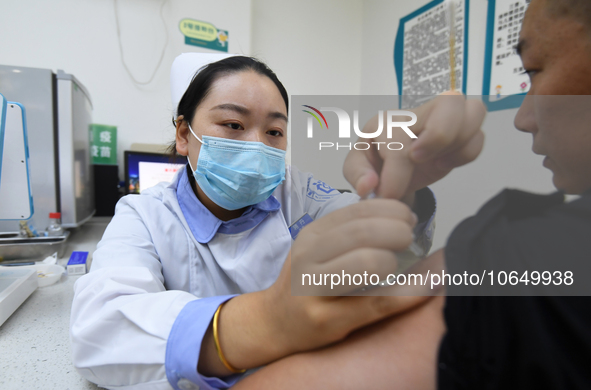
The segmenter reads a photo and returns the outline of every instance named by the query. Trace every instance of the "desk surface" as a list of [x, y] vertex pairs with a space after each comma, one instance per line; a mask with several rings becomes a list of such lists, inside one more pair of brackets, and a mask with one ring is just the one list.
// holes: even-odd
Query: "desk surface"
[[[62, 276], [61, 280], [53, 285], [37, 289], [12, 315], [0, 328], [0, 388], [4, 390], [39, 389], [56, 389], [63, 390], [98, 389], [98, 387], [82, 378], [72, 365], [69, 338], [69, 325], [71, 304], [73, 299], [73, 285], [80, 276]], [[87, 251], [91, 256], [110, 219], [105, 217], [95, 217], [81, 227], [72, 231], [62, 258], [58, 259], [58, 264], [65, 265], [73, 251]]]

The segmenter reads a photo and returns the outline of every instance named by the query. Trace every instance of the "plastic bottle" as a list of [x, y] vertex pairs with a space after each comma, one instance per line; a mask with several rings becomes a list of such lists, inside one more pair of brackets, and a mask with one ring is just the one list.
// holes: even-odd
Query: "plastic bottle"
[[47, 232], [48, 236], [63, 236], [64, 232], [64, 231], [61, 225], [61, 213], [50, 213], [49, 216], [50, 220], [49, 225], [47, 229]]

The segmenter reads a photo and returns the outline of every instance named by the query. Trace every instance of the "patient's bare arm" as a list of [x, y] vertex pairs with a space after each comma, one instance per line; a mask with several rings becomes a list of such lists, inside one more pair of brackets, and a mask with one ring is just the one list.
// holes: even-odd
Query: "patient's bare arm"
[[[314, 351], [292, 355], [269, 365], [238, 383], [233, 389], [241, 390], [248, 389], [337, 389], [341, 390], [354, 389], [434, 389], [436, 385], [436, 364], [438, 347], [445, 330], [443, 315], [444, 296], [437, 296], [408, 311], [357, 331], [340, 343]], [[443, 250], [432, 255], [428, 261], [443, 262]]]

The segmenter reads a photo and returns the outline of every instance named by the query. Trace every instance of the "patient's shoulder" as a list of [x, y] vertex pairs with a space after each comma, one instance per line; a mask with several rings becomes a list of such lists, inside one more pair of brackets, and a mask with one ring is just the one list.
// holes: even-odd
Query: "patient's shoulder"
[[476, 215], [466, 219], [456, 227], [449, 238], [446, 250], [446, 260], [448, 267], [461, 269], [478, 264], [478, 268], [507, 266], [533, 269], [533, 263], [541, 266], [551, 264], [578, 264], [588, 257], [588, 242], [591, 229], [591, 196], [583, 196], [579, 199], [568, 203], [564, 203], [564, 196], [560, 193], [545, 195], [534, 194], [516, 190], [504, 190], [485, 204]]

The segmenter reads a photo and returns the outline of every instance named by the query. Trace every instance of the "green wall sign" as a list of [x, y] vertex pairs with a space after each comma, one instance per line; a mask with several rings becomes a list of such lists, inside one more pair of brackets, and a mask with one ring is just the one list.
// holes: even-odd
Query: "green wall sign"
[[91, 163], [97, 165], [117, 165], [117, 127], [115, 126], [102, 125], [98, 124], [90, 124], [90, 141]]
[[180, 21], [179, 26], [181, 32], [185, 37], [185, 44], [202, 47], [223, 52], [228, 52], [228, 42], [229, 36], [227, 30], [222, 30], [218, 29], [213, 25], [209, 23], [192, 19], [185, 18]]

